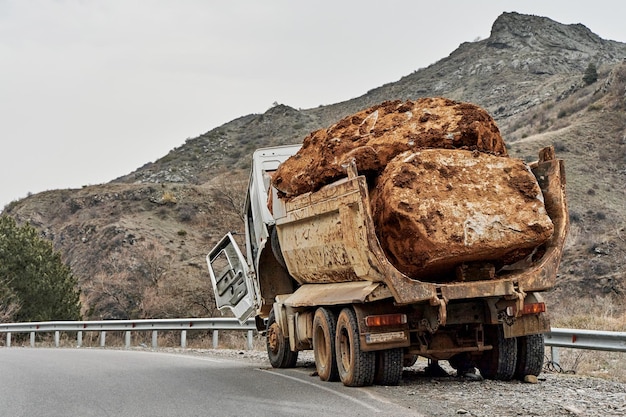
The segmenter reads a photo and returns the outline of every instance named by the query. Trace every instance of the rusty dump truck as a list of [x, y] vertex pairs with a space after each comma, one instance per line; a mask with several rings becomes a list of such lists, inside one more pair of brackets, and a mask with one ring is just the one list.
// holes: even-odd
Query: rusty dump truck
[[[367, 178], [358, 172], [354, 163], [345, 165], [345, 177], [314, 191], [287, 200], [281, 199], [270, 180], [279, 165], [298, 151], [301, 144], [261, 149], [254, 152], [246, 205], [245, 235], [227, 234], [206, 256], [218, 308], [229, 310], [242, 321], [256, 316], [257, 329], [266, 334], [269, 359], [274, 368], [295, 367], [299, 351], [313, 349], [318, 376], [325, 381], [340, 380], [346, 386], [393, 385], [400, 381], [403, 367], [412, 365], [419, 356], [436, 361], [447, 360], [454, 369], [477, 368], [484, 378], [506, 380], [540, 374], [544, 355], [544, 334], [551, 328], [541, 293], [554, 287], [568, 225], [563, 161], [557, 159], [551, 147], [540, 150], [538, 161], [527, 164], [541, 191], [539, 197], [554, 228], [550, 238], [521, 262], [510, 268], [457, 267], [455, 278], [446, 280], [419, 280], [400, 272], [389, 260], [374, 229]], [[245, 249], [240, 250], [237, 239], [245, 239]]]

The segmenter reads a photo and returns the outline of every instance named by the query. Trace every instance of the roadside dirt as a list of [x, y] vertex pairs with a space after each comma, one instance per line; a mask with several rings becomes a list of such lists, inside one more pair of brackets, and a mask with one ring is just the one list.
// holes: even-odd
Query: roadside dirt
[[[451, 376], [445, 377], [432, 377], [425, 374], [426, 361], [420, 358], [415, 365], [404, 369], [402, 380], [398, 386], [373, 386], [353, 389], [370, 391], [374, 395], [385, 398], [392, 403], [414, 411], [417, 416], [438, 417], [457, 416], [480, 417], [508, 416], [525, 417], [580, 416], [593, 417], [617, 417], [626, 415], [626, 384], [592, 377], [546, 372], [539, 375], [538, 384], [531, 384], [518, 381], [495, 381], [491, 380], [473, 381], [454, 376], [454, 372], [445, 361], [440, 363]], [[192, 354], [235, 358], [257, 364], [261, 367], [269, 367], [266, 352], [255, 350], [209, 349], [211, 350], [185, 351]], [[312, 352], [301, 352], [297, 367], [311, 375], [311, 382], [320, 383], [319, 378], [314, 375], [315, 367]], [[325, 382], [324, 385], [331, 389], [342, 382]]]

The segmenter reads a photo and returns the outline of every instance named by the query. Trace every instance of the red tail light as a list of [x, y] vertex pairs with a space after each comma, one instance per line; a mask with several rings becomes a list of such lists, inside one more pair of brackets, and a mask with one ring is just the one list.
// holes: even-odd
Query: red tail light
[[396, 325], [402, 325], [407, 323], [407, 316], [404, 314], [387, 314], [383, 315], [377, 315], [369, 316], [365, 317], [365, 324], [369, 327], [391, 326]]
[[524, 315], [533, 314], [537, 314], [542, 313], [546, 311], [546, 308], [545, 303], [541, 302], [539, 303], [524, 304], [523, 310], [522, 313]]

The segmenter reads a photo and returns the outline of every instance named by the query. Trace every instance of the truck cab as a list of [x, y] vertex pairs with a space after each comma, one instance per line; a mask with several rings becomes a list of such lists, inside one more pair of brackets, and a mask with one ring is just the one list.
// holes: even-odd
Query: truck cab
[[[222, 311], [230, 311], [242, 322], [254, 316], [264, 319], [268, 317], [276, 295], [294, 292], [295, 283], [284, 267], [279, 250], [274, 217], [268, 205], [271, 194], [271, 176], [281, 163], [298, 151], [301, 144], [259, 149], [252, 154], [252, 165], [247, 196], [245, 202], [245, 241], [244, 245], [245, 253], [241, 250], [233, 233], [227, 233], [206, 257], [217, 306]], [[263, 329], [262, 320], [258, 320], [259, 331]]]

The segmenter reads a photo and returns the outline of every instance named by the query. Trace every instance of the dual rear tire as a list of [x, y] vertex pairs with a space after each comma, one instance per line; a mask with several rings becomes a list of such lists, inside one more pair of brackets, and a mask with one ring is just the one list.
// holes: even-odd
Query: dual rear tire
[[356, 315], [351, 308], [343, 308], [340, 313], [337, 320], [336, 337], [335, 347], [338, 372], [340, 379], [344, 385], [353, 387], [373, 385], [376, 369], [376, 356], [375, 352], [366, 352], [362, 350], [360, 340]]
[[517, 340], [517, 351], [518, 355], [515, 376], [516, 378], [521, 379], [528, 375], [538, 376], [542, 372], [545, 353], [545, 342], [543, 333], [518, 337]]
[[543, 334], [537, 334], [505, 339], [503, 330], [501, 326], [489, 326], [485, 328], [485, 341], [493, 346], [493, 350], [485, 351], [480, 358], [477, 364], [482, 376], [487, 379], [502, 380], [510, 380], [514, 378], [521, 379], [528, 375], [538, 376], [542, 370], [543, 364], [545, 344]]
[[336, 381], [339, 377], [336, 360], [335, 345], [337, 319], [332, 311], [322, 307], [317, 309], [314, 316], [312, 341], [316, 368], [319, 378], [323, 381]]
[[381, 385], [397, 385], [401, 379], [403, 366], [403, 352], [401, 348], [367, 352], [362, 350], [356, 314], [352, 308], [343, 308], [336, 318], [331, 310], [321, 307], [315, 313], [313, 323], [313, 347], [317, 372], [322, 381], [332, 381], [341, 380], [344, 385], [354, 387], [371, 385], [375, 383]]

